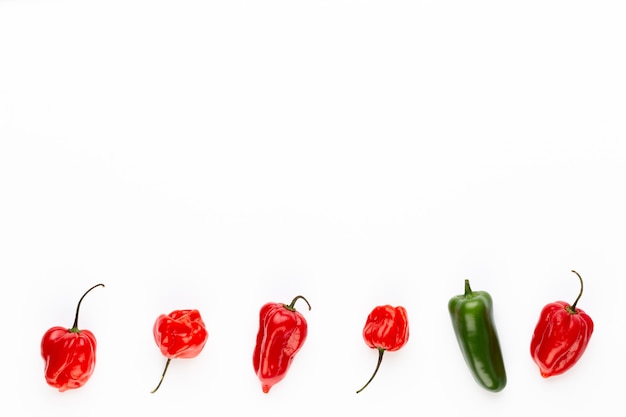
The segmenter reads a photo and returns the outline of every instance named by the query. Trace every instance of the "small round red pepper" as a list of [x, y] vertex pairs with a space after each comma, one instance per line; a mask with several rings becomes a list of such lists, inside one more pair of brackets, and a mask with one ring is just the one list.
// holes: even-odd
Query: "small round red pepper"
[[47, 383], [61, 392], [81, 387], [86, 384], [94, 372], [96, 360], [96, 338], [91, 331], [78, 328], [78, 317], [81, 304], [85, 296], [93, 289], [100, 286], [104, 287], [104, 284], [97, 284], [85, 292], [80, 299], [77, 305], [74, 322], [71, 328], [56, 326], [46, 331], [42, 338], [41, 345], [41, 354], [45, 362], [45, 378]]
[[580, 281], [580, 292], [574, 303], [570, 305], [563, 301], [558, 301], [545, 305], [542, 310], [531, 340], [530, 349], [532, 358], [539, 368], [541, 375], [545, 378], [561, 374], [565, 372], [575, 365], [582, 356], [588, 344], [594, 328], [594, 324], [590, 316], [576, 306], [583, 293], [583, 279], [576, 271], [572, 270], [578, 277]]
[[366, 343], [370, 348], [378, 350], [378, 361], [374, 372], [365, 385], [356, 392], [359, 393], [365, 389], [374, 378], [378, 371], [382, 362], [383, 356], [385, 351], [397, 351], [407, 343], [409, 336], [408, 316], [405, 308], [401, 306], [395, 307], [388, 305], [376, 306], [368, 316], [363, 331], [363, 337]]
[[263, 305], [260, 311], [259, 327], [253, 357], [253, 364], [254, 370], [261, 383], [262, 391], [267, 394], [274, 385], [283, 380], [296, 354], [301, 348], [307, 337], [308, 327], [304, 316], [295, 309], [294, 305], [298, 299], [303, 299], [311, 310], [309, 302], [303, 296], [297, 295], [289, 305], [281, 303], [270, 302]]
[[150, 393], [154, 393], [158, 390], [162, 383], [170, 363], [173, 358], [194, 358], [200, 354], [204, 347], [208, 339], [208, 332], [204, 323], [198, 310], [194, 309], [188, 309], [186, 310], [176, 310], [167, 315], [163, 314], [158, 316], [153, 327], [153, 333], [155, 341], [161, 352], [167, 359], [165, 367], [158, 385]]

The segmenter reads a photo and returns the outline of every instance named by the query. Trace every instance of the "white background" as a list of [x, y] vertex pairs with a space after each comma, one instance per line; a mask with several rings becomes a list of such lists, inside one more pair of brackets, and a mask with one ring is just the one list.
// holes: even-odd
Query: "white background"
[[[200, 415], [316, 416], [337, 411], [363, 416], [434, 415], [500, 416], [513, 412], [528, 415], [587, 415], [605, 407], [621, 407], [626, 367], [623, 298], [626, 289], [625, 222], [626, 7], [622, 1], [220, 1], [60, 1], [0, 0], [0, 275], [4, 284], [0, 296], [4, 330], [0, 347], [2, 408], [18, 415], [104, 416], [133, 410], [149, 416]], [[508, 375], [508, 387], [495, 395], [473, 382], [456, 345], [447, 310], [448, 299], [462, 292], [465, 277], [475, 290], [490, 291]], [[581, 361], [563, 376], [543, 380], [529, 354], [530, 338], [542, 305], [555, 300], [574, 301], [580, 287], [572, 268], [585, 278], [585, 291], [578, 305], [594, 319], [597, 328]], [[260, 306], [268, 301], [287, 302], [302, 293], [313, 306], [296, 305], [309, 321], [309, 336], [285, 379], [265, 395], [253, 371], [251, 361]], [[81, 389], [60, 393], [45, 384], [38, 343], [49, 326], [71, 326], [77, 301], [86, 289], [100, 281], [107, 286], [91, 292], [82, 305], [79, 327], [92, 330], [98, 339], [98, 362], [92, 379]], [[152, 339], [152, 324], [159, 314], [182, 308], [199, 308], [209, 330], [209, 342], [197, 359], [173, 361], [160, 391], [150, 395], [166, 363]], [[378, 353], [365, 345], [360, 332], [371, 308], [380, 304], [404, 305], [409, 313], [411, 337], [403, 350], [386, 354], [379, 374], [364, 392], [355, 394], [373, 371]]]

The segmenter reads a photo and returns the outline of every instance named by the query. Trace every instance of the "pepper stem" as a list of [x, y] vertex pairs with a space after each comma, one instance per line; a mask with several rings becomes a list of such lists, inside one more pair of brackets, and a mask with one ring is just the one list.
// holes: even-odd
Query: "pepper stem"
[[78, 322], [79, 310], [82, 302], [85, 297], [89, 292], [95, 288], [100, 286], [104, 287], [104, 284], [100, 283], [95, 285], [86, 291], [82, 296], [79, 301], [77, 305], [75, 316], [75, 319], [72, 327], [69, 331], [74, 333], [78, 333], [79, 331], [78, 326]]
[[160, 380], [157, 386], [151, 392], [151, 393], [155, 393], [159, 388], [161, 385], [163, 381], [168, 368], [171, 361], [171, 358], [168, 358], [166, 362], [166, 364]]
[[465, 279], [464, 296], [468, 296], [472, 294], [472, 291], [470, 285], [469, 279]]
[[295, 311], [295, 304], [298, 299], [303, 299], [306, 303], [308, 305], [308, 309], [311, 310], [311, 306], [308, 301], [304, 296], [300, 295], [298, 295], [293, 299], [289, 305], [284, 304], [285, 308], [289, 309], [291, 311]]
[[356, 392], [357, 394], [364, 390], [374, 378], [378, 371], [382, 362], [383, 356], [385, 349], [381, 348], [378, 348], [378, 359], [376, 367], [374, 372], [370, 378], [364, 386]]
[[582, 295], [583, 291], [583, 282], [582, 278], [579, 273], [574, 270], [570, 271], [574, 273], [578, 276], [580, 283], [580, 291], [575, 301], [571, 306], [572, 313], [576, 313], [576, 306], [578, 302]]

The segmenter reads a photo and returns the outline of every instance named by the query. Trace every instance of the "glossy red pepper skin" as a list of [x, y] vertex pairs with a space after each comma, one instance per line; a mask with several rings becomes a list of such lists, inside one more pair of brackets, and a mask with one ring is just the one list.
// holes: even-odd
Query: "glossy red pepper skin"
[[95, 369], [97, 340], [91, 331], [78, 328], [78, 317], [80, 306], [84, 297], [93, 289], [104, 284], [97, 284], [85, 292], [78, 303], [74, 323], [71, 328], [56, 326], [51, 328], [44, 333], [41, 342], [41, 354], [45, 362], [44, 371], [45, 379], [48, 384], [62, 392], [67, 390], [79, 388], [85, 385], [91, 377]]
[[356, 392], [359, 393], [366, 388], [376, 375], [381, 365], [383, 356], [385, 351], [396, 351], [403, 347], [408, 341], [409, 337], [409, 327], [407, 311], [404, 307], [400, 306], [394, 307], [390, 305], [382, 305], [374, 308], [368, 316], [363, 329], [363, 338], [368, 347], [378, 350], [378, 361], [374, 372], [368, 381], [362, 388]]
[[294, 308], [295, 302], [299, 299], [303, 299], [311, 310], [311, 306], [305, 298], [299, 295], [295, 297], [289, 305], [281, 303], [271, 302], [267, 303], [261, 307], [259, 315], [259, 325], [253, 357], [253, 364], [254, 370], [261, 383], [262, 392], [267, 394], [273, 386], [284, 379], [296, 355], [302, 347], [307, 337], [308, 331], [308, 325], [303, 315]]
[[179, 358], [195, 358], [201, 353], [208, 339], [208, 332], [198, 309], [187, 309], [185, 310], [175, 310], [166, 315], [162, 314], [157, 317], [153, 327], [153, 333], [154, 339], [162, 354], [167, 358], [166, 365], [159, 383], [152, 393], [156, 392], [159, 388], [163, 380], [172, 359]]
[[562, 374], [573, 367], [581, 358], [587, 347], [594, 328], [594, 323], [590, 316], [582, 310], [576, 307], [577, 302], [581, 298], [583, 286], [582, 279], [576, 271], [572, 271], [579, 277], [581, 285], [581, 290], [575, 302], [571, 305], [563, 301], [557, 301], [545, 305], [541, 312], [531, 339], [530, 349], [532, 358], [539, 368], [541, 376], [545, 378]]

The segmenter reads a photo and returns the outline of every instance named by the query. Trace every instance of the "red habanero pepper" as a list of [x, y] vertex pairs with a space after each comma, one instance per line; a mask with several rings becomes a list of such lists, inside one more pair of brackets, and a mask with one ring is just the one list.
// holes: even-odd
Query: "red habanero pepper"
[[311, 306], [304, 296], [298, 295], [293, 299], [289, 305], [281, 303], [269, 302], [262, 306], [259, 317], [259, 327], [253, 357], [253, 364], [254, 370], [261, 383], [262, 391], [267, 394], [273, 386], [285, 378], [287, 372], [296, 354], [301, 348], [306, 339], [308, 331], [308, 326], [304, 316], [295, 309], [294, 305], [298, 299], [304, 300], [311, 311]]
[[530, 349], [532, 358], [539, 368], [541, 376], [545, 378], [561, 374], [565, 372], [575, 365], [582, 356], [588, 344], [594, 328], [593, 320], [582, 310], [575, 307], [583, 293], [583, 279], [576, 271], [572, 270], [578, 277], [580, 281], [580, 292], [574, 303], [570, 305], [562, 300], [546, 304], [542, 310], [531, 340]]
[[407, 343], [409, 336], [408, 316], [405, 308], [401, 306], [395, 307], [388, 305], [376, 306], [369, 315], [365, 324], [363, 331], [363, 337], [366, 343], [370, 348], [378, 350], [378, 361], [374, 372], [365, 385], [356, 392], [359, 393], [365, 389], [374, 378], [380, 367], [383, 357], [384, 351], [397, 351]]
[[83, 299], [93, 289], [100, 286], [104, 287], [104, 284], [97, 284], [85, 292], [80, 299], [77, 305], [74, 322], [71, 328], [56, 326], [46, 331], [41, 341], [41, 354], [45, 362], [45, 378], [47, 383], [61, 392], [82, 387], [90, 378], [94, 372], [96, 360], [96, 339], [92, 331], [78, 329], [78, 319], [80, 307]]
[[188, 309], [186, 310], [176, 310], [167, 315], [163, 314], [159, 315], [156, 320], [153, 327], [153, 333], [155, 341], [161, 352], [167, 359], [165, 367], [158, 385], [150, 393], [154, 393], [159, 389], [172, 359], [177, 358], [194, 358], [200, 354], [204, 347], [208, 339], [208, 332], [198, 310], [194, 309]]

